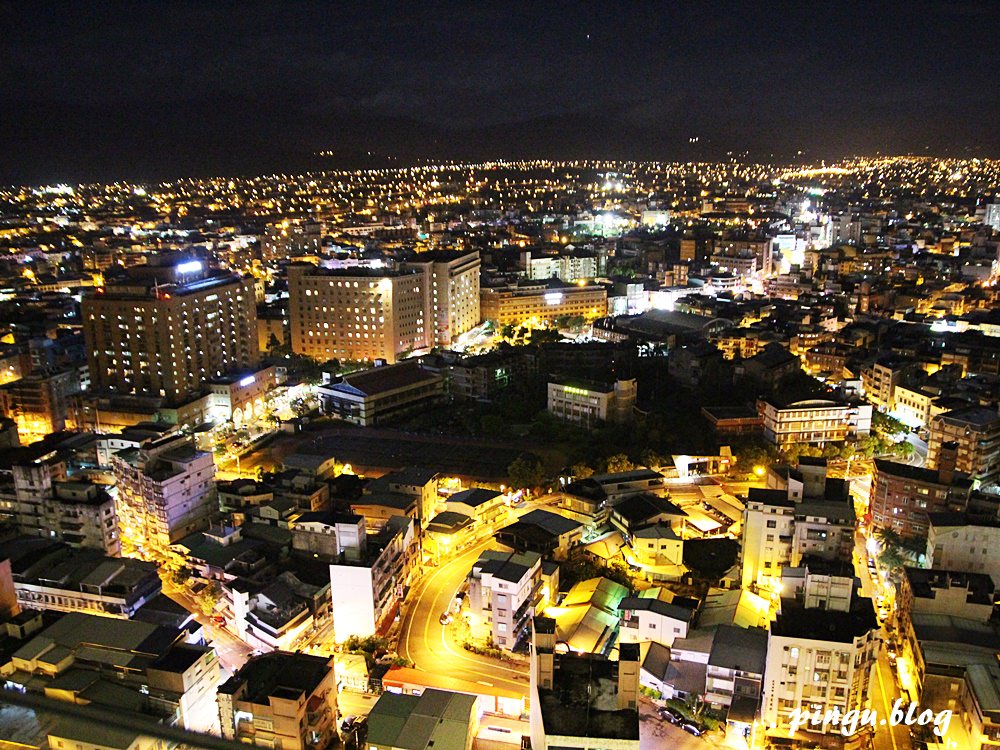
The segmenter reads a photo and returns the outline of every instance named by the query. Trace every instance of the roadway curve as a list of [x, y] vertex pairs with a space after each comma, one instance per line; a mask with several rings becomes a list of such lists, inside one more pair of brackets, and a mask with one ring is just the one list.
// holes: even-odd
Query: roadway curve
[[489, 547], [491, 540], [487, 540], [439, 567], [428, 572], [408, 596], [409, 601], [402, 618], [397, 650], [400, 655], [413, 661], [418, 669], [514, 691], [527, 696], [529, 678], [527, 666], [505, 662], [467, 652], [456, 640], [450, 628], [440, 625], [439, 615], [448, 608], [471, 568], [483, 550]]

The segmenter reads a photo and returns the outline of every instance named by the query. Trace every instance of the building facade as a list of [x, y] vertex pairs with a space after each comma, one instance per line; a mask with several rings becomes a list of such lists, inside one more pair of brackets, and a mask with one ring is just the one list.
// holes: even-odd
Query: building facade
[[547, 386], [547, 411], [557, 418], [588, 427], [592, 427], [604, 422], [626, 422], [632, 417], [637, 393], [636, 379], [618, 380], [613, 384], [608, 385], [590, 384], [579, 382], [549, 382]]
[[259, 361], [254, 280], [207, 269], [201, 261], [165, 253], [144, 266], [132, 267], [126, 279], [94, 290], [83, 297], [81, 312], [92, 386], [99, 390], [164, 397], [169, 403], [181, 403], [200, 394], [206, 381], [233, 371], [256, 367]]
[[872, 417], [872, 406], [868, 404], [848, 404], [826, 399], [812, 399], [785, 404], [769, 399], [759, 399], [758, 410], [762, 418], [765, 438], [774, 445], [781, 447], [796, 443], [807, 443], [821, 446], [833, 442], [841, 442], [849, 437], [864, 436], [870, 434]]
[[936, 470], [945, 462], [949, 444], [955, 444], [954, 470], [967, 474], [976, 484], [994, 484], [1000, 476], [1000, 417], [996, 410], [976, 406], [949, 411], [932, 418], [929, 430], [927, 465]]
[[216, 507], [215, 480], [215, 466], [212, 454], [196, 450], [190, 437], [174, 434], [147, 443], [140, 447], [120, 451], [112, 457], [112, 468], [117, 481], [119, 520], [123, 551], [132, 551], [142, 557], [153, 557], [160, 554], [176, 541], [208, 525]]
[[480, 289], [480, 310], [483, 320], [489, 320], [499, 325], [549, 324], [562, 317], [581, 317], [592, 320], [607, 314], [607, 289], [598, 285], [572, 286], [554, 286], [538, 283], [527, 285]]

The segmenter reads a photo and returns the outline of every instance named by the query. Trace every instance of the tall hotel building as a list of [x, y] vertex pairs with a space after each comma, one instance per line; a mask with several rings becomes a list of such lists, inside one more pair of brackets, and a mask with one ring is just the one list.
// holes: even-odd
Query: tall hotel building
[[86, 294], [82, 302], [82, 318], [92, 385], [95, 390], [163, 397], [170, 403], [178, 404], [200, 395], [206, 381], [233, 371], [255, 368], [259, 361], [254, 282], [226, 272], [207, 268], [201, 261], [171, 253], [154, 257], [148, 265], [129, 268], [127, 277]]
[[419, 254], [415, 260], [406, 263], [405, 267], [420, 270], [424, 277], [424, 285], [427, 290], [425, 298], [425, 310], [426, 320], [430, 321], [433, 327], [432, 334], [437, 345], [448, 346], [457, 337], [478, 325], [480, 321], [480, 258], [478, 252], [465, 253], [441, 251]]
[[434, 253], [394, 269], [357, 267], [334, 269], [321, 268], [305, 263], [289, 265], [288, 270], [290, 335], [293, 351], [321, 360], [338, 359], [369, 361], [381, 358], [392, 364], [409, 352], [440, 344], [447, 345], [457, 336], [479, 324], [479, 258], [477, 253], [461, 255]]

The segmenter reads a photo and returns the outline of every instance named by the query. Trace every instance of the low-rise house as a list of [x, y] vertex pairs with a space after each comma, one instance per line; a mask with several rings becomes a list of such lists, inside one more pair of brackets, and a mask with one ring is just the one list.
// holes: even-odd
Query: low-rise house
[[384, 691], [368, 714], [368, 730], [366, 742], [370, 750], [427, 750], [431, 748], [444, 748], [448, 750], [470, 750], [478, 732], [480, 716], [475, 695], [429, 688], [416, 695], [407, 695]]
[[581, 541], [583, 530], [583, 524], [553, 512], [542, 509], [537, 509], [524, 514], [514, 523], [503, 528], [495, 535], [498, 542], [521, 552], [531, 551], [560, 560], [566, 559], [570, 550]]
[[337, 683], [333, 659], [297, 653], [275, 652], [252, 658], [218, 689], [218, 709], [221, 731], [224, 738], [255, 745], [292, 750], [320, 750], [336, 739], [337, 701]]
[[619, 637], [621, 642], [638, 642], [653, 641], [666, 646], [672, 646], [676, 638], [686, 638], [698, 611], [698, 604], [697, 600], [675, 595], [667, 590], [659, 587], [639, 591], [637, 595], [624, 598], [619, 604], [622, 622]]
[[396, 365], [378, 367], [342, 376], [338, 382], [321, 385], [317, 390], [323, 412], [361, 426], [372, 426], [386, 423], [412, 412], [441, 402], [445, 397], [443, 377], [423, 368], [415, 361], [406, 361]]

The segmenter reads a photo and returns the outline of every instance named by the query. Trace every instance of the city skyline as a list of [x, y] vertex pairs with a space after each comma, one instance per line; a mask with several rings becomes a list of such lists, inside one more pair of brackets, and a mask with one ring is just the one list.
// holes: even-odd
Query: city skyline
[[0, 128], [0, 184], [162, 179], [412, 164], [427, 159], [478, 160], [500, 158], [683, 160], [819, 161], [874, 153], [988, 157], [1000, 155], [1000, 136], [982, 125], [1000, 115], [1000, 93], [990, 86], [992, 9], [988, 3], [881, 4], [877, 7], [825, 6], [825, 14], [791, 6], [756, 9], [723, 3], [712, 16], [692, 7], [617, 9], [594, 5], [506, 11], [444, 3], [417, 10], [366, 5], [331, 8], [318, 4], [217, 6], [138, 4], [126, 9], [98, 3], [77, 10], [0, 6], [4, 26], [16, 30], [0, 80], [7, 104]]

